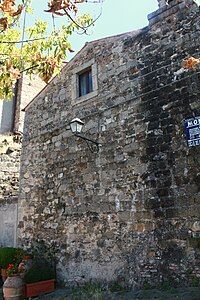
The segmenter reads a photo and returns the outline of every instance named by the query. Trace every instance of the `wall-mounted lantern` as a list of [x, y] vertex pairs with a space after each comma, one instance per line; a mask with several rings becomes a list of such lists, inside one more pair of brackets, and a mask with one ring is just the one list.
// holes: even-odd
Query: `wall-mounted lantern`
[[99, 146], [100, 144], [98, 142], [91, 139], [82, 135], [81, 132], [84, 124], [85, 123], [78, 118], [75, 118], [69, 123], [71, 131], [74, 135], [84, 140], [87, 144], [87, 145], [91, 152], [99, 152]]
[[85, 123], [78, 118], [76, 118], [72, 120], [69, 125], [70, 125], [70, 128], [73, 134], [80, 134], [82, 130], [82, 128], [84, 124]]

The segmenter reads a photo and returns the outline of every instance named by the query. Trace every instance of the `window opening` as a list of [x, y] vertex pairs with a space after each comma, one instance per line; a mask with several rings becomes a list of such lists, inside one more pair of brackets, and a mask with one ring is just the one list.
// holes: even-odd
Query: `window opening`
[[87, 70], [80, 74], [79, 75], [79, 97], [80, 97], [92, 92], [93, 91], [92, 80], [92, 72], [91, 68]]

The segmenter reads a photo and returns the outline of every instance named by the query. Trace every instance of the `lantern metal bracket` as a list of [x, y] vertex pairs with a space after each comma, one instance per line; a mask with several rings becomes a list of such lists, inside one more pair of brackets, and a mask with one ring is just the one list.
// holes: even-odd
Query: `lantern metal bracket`
[[86, 143], [88, 147], [92, 153], [97, 152], [99, 152], [99, 147], [100, 143], [98, 143], [98, 142], [84, 136], [76, 133], [74, 133], [74, 135], [84, 140], [85, 140]]
[[98, 142], [91, 139], [81, 134], [81, 131], [84, 124], [85, 123], [78, 118], [74, 118], [69, 124], [71, 131], [73, 134], [73, 135], [82, 139], [87, 143], [87, 145], [91, 152], [99, 152], [99, 146], [100, 144]]

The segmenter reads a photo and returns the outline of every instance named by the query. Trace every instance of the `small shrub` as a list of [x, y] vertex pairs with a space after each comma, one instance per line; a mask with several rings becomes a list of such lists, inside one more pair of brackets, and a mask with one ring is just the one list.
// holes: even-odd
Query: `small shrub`
[[193, 246], [194, 249], [200, 249], [200, 237], [190, 237], [189, 239], [189, 243], [192, 247]]
[[163, 281], [163, 282], [159, 284], [158, 289], [162, 291], [170, 291], [172, 289], [173, 285], [173, 284], [172, 280], [166, 280], [168, 281]]
[[124, 287], [119, 283], [118, 282], [115, 282], [111, 283], [111, 284], [109, 288], [110, 292], [117, 292], [124, 291]]
[[148, 282], [144, 282], [143, 287], [144, 290], [148, 290], [153, 288], [153, 286]]
[[200, 248], [200, 237], [195, 238], [196, 240], [196, 246], [199, 250]]
[[194, 287], [198, 287], [199, 285], [199, 281], [197, 277], [196, 276], [192, 276], [191, 280], [192, 282], [192, 286]]
[[105, 300], [104, 296], [100, 293], [95, 293], [92, 298], [92, 300]]
[[185, 271], [185, 275], [188, 276], [192, 275], [193, 272], [192, 269], [188, 269]]
[[81, 288], [85, 291], [94, 293], [97, 292], [101, 292], [102, 290], [101, 285], [96, 282], [88, 281], [90, 282], [88, 282]]
[[27, 283], [32, 283], [42, 281], [53, 279], [55, 278], [54, 272], [53, 269], [46, 267], [40, 268], [36, 267], [32, 267], [34, 268], [29, 269], [27, 273], [26, 273], [24, 277], [24, 281]]

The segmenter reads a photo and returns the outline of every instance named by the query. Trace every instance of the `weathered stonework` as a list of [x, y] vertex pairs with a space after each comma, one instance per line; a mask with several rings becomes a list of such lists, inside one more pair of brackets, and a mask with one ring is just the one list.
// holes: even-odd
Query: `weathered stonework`
[[24, 112], [22, 112], [22, 108], [29, 103], [32, 99], [45, 85], [38, 76], [33, 76], [31, 81], [26, 75], [21, 77], [16, 86], [15, 95], [10, 102], [4, 102], [0, 99], [0, 173], [0, 246], [12, 246], [16, 245], [16, 238], [17, 216], [18, 206], [19, 180], [20, 158], [23, 126]]
[[30, 79], [28, 75], [23, 74], [19, 81], [18, 80], [18, 85], [16, 90], [17, 94], [16, 101], [16, 106], [14, 122], [14, 131], [18, 131], [23, 132], [24, 118], [24, 113], [23, 109], [45, 86], [46, 85], [37, 75], [33, 75], [31, 79]]
[[[64, 68], [60, 77], [56, 77], [26, 108], [25, 129], [24, 133], [19, 206], [19, 243], [30, 245], [31, 241], [44, 241], [48, 247], [54, 247], [57, 260], [58, 275], [67, 283], [80, 278], [125, 282], [136, 287], [147, 282], [154, 285], [166, 280], [176, 284], [191, 284], [193, 279], [200, 280], [200, 252], [198, 240], [200, 232], [200, 184], [199, 165], [200, 147], [187, 148], [182, 120], [200, 114], [200, 90], [199, 86], [200, 74], [198, 70], [185, 71], [182, 67], [182, 60], [190, 55], [199, 56], [200, 37], [199, 32], [200, 17], [197, 5], [191, 0], [185, 1], [171, 1], [149, 16], [149, 27], [137, 31], [92, 42], [86, 45], [72, 61]], [[98, 95], [80, 102], [72, 100], [74, 69], [92, 59], [96, 62], [98, 77]], [[84, 141], [72, 135], [68, 129], [68, 124], [75, 116], [85, 121], [85, 134], [101, 143], [99, 153], [91, 153]]]
[[0, 135], [0, 187], [1, 185], [0, 194], [0, 201], [9, 199], [18, 197], [19, 181], [19, 171], [20, 163], [21, 141], [21, 136], [5, 135]]

